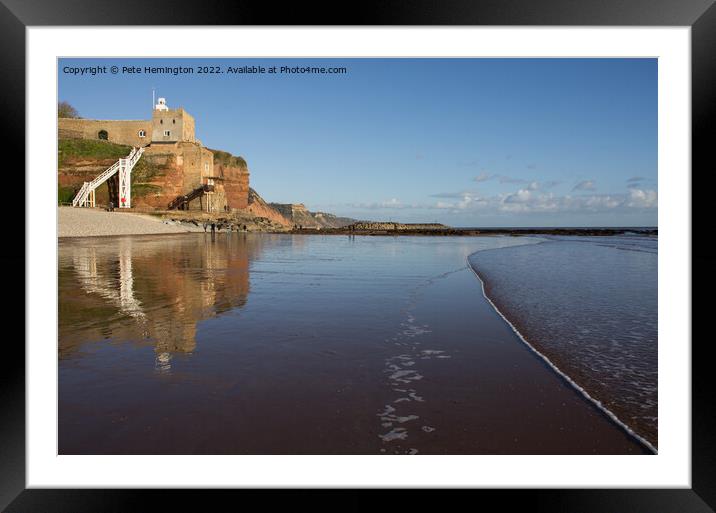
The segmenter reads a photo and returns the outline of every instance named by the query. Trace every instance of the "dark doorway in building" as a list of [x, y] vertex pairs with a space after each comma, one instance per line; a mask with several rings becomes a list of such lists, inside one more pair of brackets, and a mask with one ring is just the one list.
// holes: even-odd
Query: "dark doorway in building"
[[98, 138], [101, 140], [108, 140], [108, 133], [106, 130], [102, 130], [98, 132]]

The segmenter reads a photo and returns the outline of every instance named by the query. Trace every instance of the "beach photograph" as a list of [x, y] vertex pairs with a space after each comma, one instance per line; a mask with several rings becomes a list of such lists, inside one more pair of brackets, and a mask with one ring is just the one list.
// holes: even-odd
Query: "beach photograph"
[[658, 454], [658, 59], [652, 58], [206, 58], [61, 58], [57, 60], [57, 296], [58, 450], [60, 455], [651, 455]]

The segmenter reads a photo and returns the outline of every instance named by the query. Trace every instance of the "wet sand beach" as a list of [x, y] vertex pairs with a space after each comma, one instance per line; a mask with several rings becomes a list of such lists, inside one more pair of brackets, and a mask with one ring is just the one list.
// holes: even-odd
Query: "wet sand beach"
[[625, 235], [609, 237], [547, 237], [541, 244], [477, 252], [469, 258], [470, 263], [485, 284], [486, 294], [527, 342], [610, 412], [656, 448], [658, 441], [658, 238], [648, 236]]
[[61, 240], [59, 247], [59, 453], [64, 454], [645, 454], [651, 452], [605, 415], [527, 348], [483, 296], [480, 283], [467, 264], [467, 257], [478, 250], [536, 242], [528, 237], [355, 237], [200, 233], [172, 236]]

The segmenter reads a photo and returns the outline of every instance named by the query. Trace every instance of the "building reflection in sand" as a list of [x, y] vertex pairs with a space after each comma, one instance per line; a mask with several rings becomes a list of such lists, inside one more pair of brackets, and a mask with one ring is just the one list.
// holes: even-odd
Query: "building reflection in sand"
[[196, 348], [197, 323], [246, 304], [250, 290], [249, 275], [250, 263], [271, 240], [248, 237], [241, 234], [198, 234], [190, 236], [170, 236], [87, 239], [59, 242], [59, 285], [62, 300], [59, 305], [59, 359], [70, 358], [85, 344], [101, 340], [126, 340], [153, 345], [155, 350], [155, 370], [161, 373], [170, 372], [173, 354], [191, 354]]

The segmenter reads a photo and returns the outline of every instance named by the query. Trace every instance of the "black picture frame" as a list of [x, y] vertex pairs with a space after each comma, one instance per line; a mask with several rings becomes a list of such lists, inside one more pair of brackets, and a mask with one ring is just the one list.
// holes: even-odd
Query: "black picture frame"
[[[154, 0], [111, 2], [103, 0], [0, 0], [0, 86], [2, 92], [4, 143], [19, 160], [13, 169], [24, 168], [26, 31], [27, 26], [120, 25], [460, 25], [691, 26], [692, 60], [692, 170], [683, 169], [684, 177], [692, 183], [692, 275], [698, 276], [694, 290], [711, 291], [715, 283], [709, 266], [715, 259], [706, 251], [710, 203], [705, 195], [710, 193], [713, 180], [711, 142], [708, 129], [716, 125], [716, 7], [713, 0], [515, 0], [396, 1], [325, 6], [300, 4], [284, 10], [268, 2], [204, 0], [200, 2]], [[375, 498], [376, 491], [350, 491], [340, 497], [333, 492], [304, 490], [263, 492], [248, 490], [199, 491], [195, 490], [119, 490], [25, 489], [25, 352], [17, 337], [5, 337], [0, 367], [0, 509], [10, 512], [41, 511], [147, 511], [152, 509], [203, 510], [218, 496], [234, 509], [260, 492], [265, 508], [278, 500], [296, 507], [305, 500], [315, 507], [361, 509]], [[699, 337], [692, 329], [692, 487], [688, 489], [578, 489], [470, 490], [470, 500], [498, 505], [500, 510], [595, 512], [633, 511], [656, 512], [704, 512], [716, 510], [716, 404], [709, 352], [711, 337]], [[25, 249], [14, 233], [12, 245], [0, 254], [5, 269], [32, 271], [25, 266]], [[704, 325], [709, 313], [707, 301], [694, 301], [692, 291], [692, 319]], [[24, 273], [10, 272], [4, 279], [7, 290], [24, 291]], [[402, 505], [407, 493], [399, 497], [380, 495], [384, 507]], [[6, 308], [6, 326], [18, 324], [19, 313]], [[427, 506], [424, 490], [410, 491], [410, 498]], [[11, 302], [16, 309], [33, 307], [18, 298], [16, 291]], [[445, 507], [444, 494], [432, 494], [430, 500]]]

